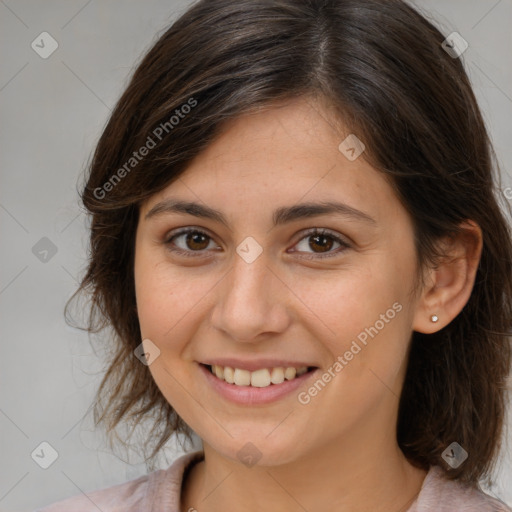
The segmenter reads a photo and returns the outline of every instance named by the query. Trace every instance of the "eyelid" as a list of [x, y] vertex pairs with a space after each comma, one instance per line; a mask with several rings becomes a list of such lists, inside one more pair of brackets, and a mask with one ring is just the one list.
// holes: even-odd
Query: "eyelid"
[[[198, 233], [206, 235], [211, 241], [215, 241], [215, 237], [205, 228], [200, 227], [196, 226], [185, 226], [187, 227], [177, 228], [165, 234], [163, 241], [164, 245], [171, 245], [173, 239], [186, 234], [191, 233]], [[200, 251], [187, 251], [177, 248], [179, 249], [169, 249], [172, 253], [189, 257], [204, 257], [206, 250]]]
[[[297, 236], [297, 241], [292, 245], [295, 246], [303, 240], [316, 235], [325, 235], [333, 239], [336, 243], [340, 244], [341, 247], [333, 251], [329, 251], [325, 253], [320, 253], [310, 252], [297, 256], [301, 259], [310, 260], [320, 260], [338, 256], [347, 250], [353, 248], [353, 242], [347, 237], [327, 228], [323, 228], [313, 227], [315, 228], [310, 228], [305, 231], [301, 231]], [[299, 252], [301, 251], [292, 250], [292, 253]]]
[[[297, 234], [296, 240], [293, 245], [294, 246], [306, 238], [316, 235], [327, 235], [342, 246], [335, 251], [331, 251], [324, 253], [305, 253], [309, 256], [298, 256], [303, 259], [322, 259], [336, 256], [348, 249], [353, 248], [353, 243], [350, 238], [335, 231], [325, 228], [314, 227], [302, 231]], [[205, 228], [194, 226], [186, 226], [188, 227], [177, 228], [167, 233], [164, 237], [164, 244], [169, 246], [174, 238], [191, 233], [198, 233], [206, 235], [210, 240], [215, 242], [215, 237]], [[172, 253], [188, 257], [203, 257], [207, 250], [195, 251], [179, 249], [169, 249]], [[299, 252], [293, 249], [292, 253]]]
[[340, 243], [351, 247], [354, 243], [349, 237], [331, 229], [327, 228], [317, 227], [309, 228], [302, 231], [297, 234], [297, 240], [295, 244], [299, 242], [305, 238], [309, 236], [316, 235], [327, 235], [335, 239]]

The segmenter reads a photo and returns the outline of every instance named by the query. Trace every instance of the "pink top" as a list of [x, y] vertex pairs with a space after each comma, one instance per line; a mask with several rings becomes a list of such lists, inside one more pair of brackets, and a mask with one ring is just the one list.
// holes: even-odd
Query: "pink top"
[[[198, 451], [180, 456], [167, 470], [159, 470], [130, 481], [83, 495], [74, 496], [34, 512], [96, 512], [100, 510], [104, 512], [179, 512], [181, 488], [185, 471], [195, 463], [203, 459], [203, 451]], [[512, 512], [506, 505], [477, 489], [443, 478], [444, 471], [439, 466], [433, 466], [427, 474], [418, 496], [406, 512]]]

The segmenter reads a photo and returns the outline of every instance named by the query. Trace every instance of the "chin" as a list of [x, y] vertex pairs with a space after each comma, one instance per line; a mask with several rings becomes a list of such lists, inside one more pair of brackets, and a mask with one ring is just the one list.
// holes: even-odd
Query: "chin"
[[299, 439], [290, 438], [288, 435], [286, 440], [277, 437], [271, 441], [261, 430], [253, 436], [247, 433], [242, 436], [238, 436], [230, 440], [229, 445], [219, 445], [216, 443], [209, 444], [211, 448], [224, 457], [229, 458], [249, 468], [256, 466], [278, 466], [290, 463], [296, 460], [302, 454], [296, 449], [300, 444]]

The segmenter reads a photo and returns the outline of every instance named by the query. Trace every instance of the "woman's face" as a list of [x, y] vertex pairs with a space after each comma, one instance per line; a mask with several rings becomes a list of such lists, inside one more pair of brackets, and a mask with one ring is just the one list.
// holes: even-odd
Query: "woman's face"
[[[325, 449], [357, 450], [395, 442], [396, 411], [405, 368], [408, 343], [414, 326], [416, 257], [411, 219], [382, 175], [364, 161], [364, 152], [358, 159], [351, 138], [339, 149], [348, 132], [340, 134], [327, 121], [328, 116], [319, 104], [302, 99], [229, 122], [220, 138], [195, 159], [184, 174], [142, 206], [136, 238], [135, 277], [138, 316], [153, 378], [170, 404], [203, 441], [221, 455], [232, 459], [259, 458], [262, 465], [283, 464]], [[280, 384], [285, 372], [275, 368], [304, 366], [317, 368]], [[229, 383], [211, 374], [202, 364], [219, 362]], [[178, 202], [195, 204], [181, 210], [172, 206]], [[336, 209], [318, 210], [337, 203]]]

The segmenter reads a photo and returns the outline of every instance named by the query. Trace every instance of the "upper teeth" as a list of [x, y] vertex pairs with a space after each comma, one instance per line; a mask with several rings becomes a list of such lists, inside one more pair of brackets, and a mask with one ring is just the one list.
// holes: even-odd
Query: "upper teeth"
[[280, 384], [285, 380], [290, 380], [307, 372], [307, 366], [297, 368], [293, 367], [277, 367], [269, 369], [264, 368], [252, 372], [247, 370], [229, 367], [225, 367], [217, 365], [212, 365], [211, 370], [218, 378], [224, 380], [229, 383], [241, 386], [268, 387], [271, 384]]

